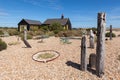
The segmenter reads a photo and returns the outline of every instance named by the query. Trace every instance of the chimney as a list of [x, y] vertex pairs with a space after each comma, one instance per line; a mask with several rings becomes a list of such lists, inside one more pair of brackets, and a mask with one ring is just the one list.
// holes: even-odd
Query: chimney
[[64, 15], [62, 13], [61, 19], [64, 19]]

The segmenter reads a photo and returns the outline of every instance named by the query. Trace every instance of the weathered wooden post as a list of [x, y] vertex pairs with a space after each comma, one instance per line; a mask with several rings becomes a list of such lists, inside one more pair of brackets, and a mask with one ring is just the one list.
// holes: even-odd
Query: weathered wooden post
[[23, 41], [25, 45], [29, 48], [31, 48], [31, 46], [27, 41], [27, 30], [25, 26], [24, 27], [24, 37]]
[[86, 55], [86, 48], [87, 50], [86, 43], [86, 38], [87, 37], [83, 36], [81, 42], [81, 70], [86, 71], [87, 70], [87, 66]]
[[25, 27], [24, 32], [24, 40], [27, 40], [27, 31]]
[[110, 40], [112, 40], [112, 25], [110, 25]]
[[102, 76], [104, 73], [104, 62], [105, 48], [105, 37], [106, 23], [106, 14], [104, 13], [98, 13], [98, 17], [97, 26], [97, 42], [96, 55], [96, 72], [97, 76], [102, 77]]
[[94, 48], [94, 35], [92, 30], [90, 30], [90, 37], [89, 38], [90, 48]]

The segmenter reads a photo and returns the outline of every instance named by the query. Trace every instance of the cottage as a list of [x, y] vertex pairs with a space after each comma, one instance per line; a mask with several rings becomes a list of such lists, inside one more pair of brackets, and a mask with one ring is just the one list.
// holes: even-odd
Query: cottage
[[41, 22], [36, 20], [23, 19], [18, 23], [18, 31], [23, 31], [25, 29], [29, 31], [30, 30], [37, 29], [41, 26]]
[[71, 23], [69, 18], [64, 18], [63, 14], [61, 17], [61, 18], [52, 19], [48, 19], [42, 24], [44, 25], [48, 25], [48, 26], [54, 23], [60, 23], [63, 27], [65, 30], [71, 30], [72, 28]]

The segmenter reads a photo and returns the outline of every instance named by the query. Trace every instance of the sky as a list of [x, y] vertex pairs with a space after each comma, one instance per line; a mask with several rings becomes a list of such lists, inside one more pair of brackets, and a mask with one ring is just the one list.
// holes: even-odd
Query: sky
[[120, 0], [0, 0], [0, 26], [5, 27], [17, 27], [17, 25], [23, 18], [25, 19], [38, 20], [42, 22], [43, 23], [46, 19], [55, 18], [61, 18], [62, 13], [63, 14], [65, 18], [69, 18], [72, 24], [72, 27], [75, 28], [79, 28], [83, 27], [85, 28], [92, 27], [96, 27], [97, 25], [97, 16], [98, 12], [105, 12], [106, 14], [106, 18], [107, 18], [106, 22], [106, 26], [108, 27], [111, 25], [114, 27], [120, 28]]

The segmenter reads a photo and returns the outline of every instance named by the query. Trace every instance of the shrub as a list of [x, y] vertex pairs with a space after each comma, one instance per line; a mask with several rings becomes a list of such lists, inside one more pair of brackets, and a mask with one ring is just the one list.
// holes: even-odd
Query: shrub
[[62, 31], [63, 29], [62, 25], [59, 23], [56, 22], [54, 23], [49, 27], [50, 31], [58, 30]]
[[[110, 37], [110, 32], [107, 32], [105, 35], [106, 37]], [[112, 33], [112, 37], [116, 37], [115, 33]]]
[[7, 44], [3, 41], [0, 39], [0, 51], [1, 51], [7, 48]]
[[42, 31], [45, 33], [49, 31], [49, 27], [47, 26], [41, 26], [40, 29]]
[[120, 34], [117, 36], [120, 37]]
[[60, 31], [58, 34], [59, 37], [64, 37], [63, 33], [64, 34], [66, 35], [66, 37], [75, 36], [82, 36], [82, 31], [80, 30], [69, 30], [65, 31]]
[[1, 29], [0, 31], [0, 35], [4, 35], [3, 31]]
[[64, 37], [63, 33], [65, 32], [61, 31], [58, 33], [59, 34], [54, 36], [59, 37], [57, 36], [61, 37]]
[[42, 31], [35, 31], [35, 36], [38, 35], [43, 35], [45, 33]]
[[70, 30], [64, 32], [65, 35], [63, 36], [68, 37], [73, 36], [73, 35], [72, 31], [68, 31]]
[[54, 36], [55, 35], [53, 31], [50, 31], [45, 34], [49, 36]]
[[[27, 31], [27, 34], [34, 36], [35, 36], [35, 32], [31, 31]], [[23, 31], [23, 33], [24, 33], [24, 32]]]
[[118, 59], [120, 62], [120, 56], [119, 54]]
[[82, 31], [80, 30], [72, 30], [73, 37], [74, 36], [82, 36]]
[[17, 29], [10, 29], [6, 32], [8, 32], [10, 36], [17, 35], [19, 35], [19, 31], [18, 33]]
[[57, 34], [61, 31], [59, 30], [55, 30], [53, 31], [55, 35], [56, 34]]

